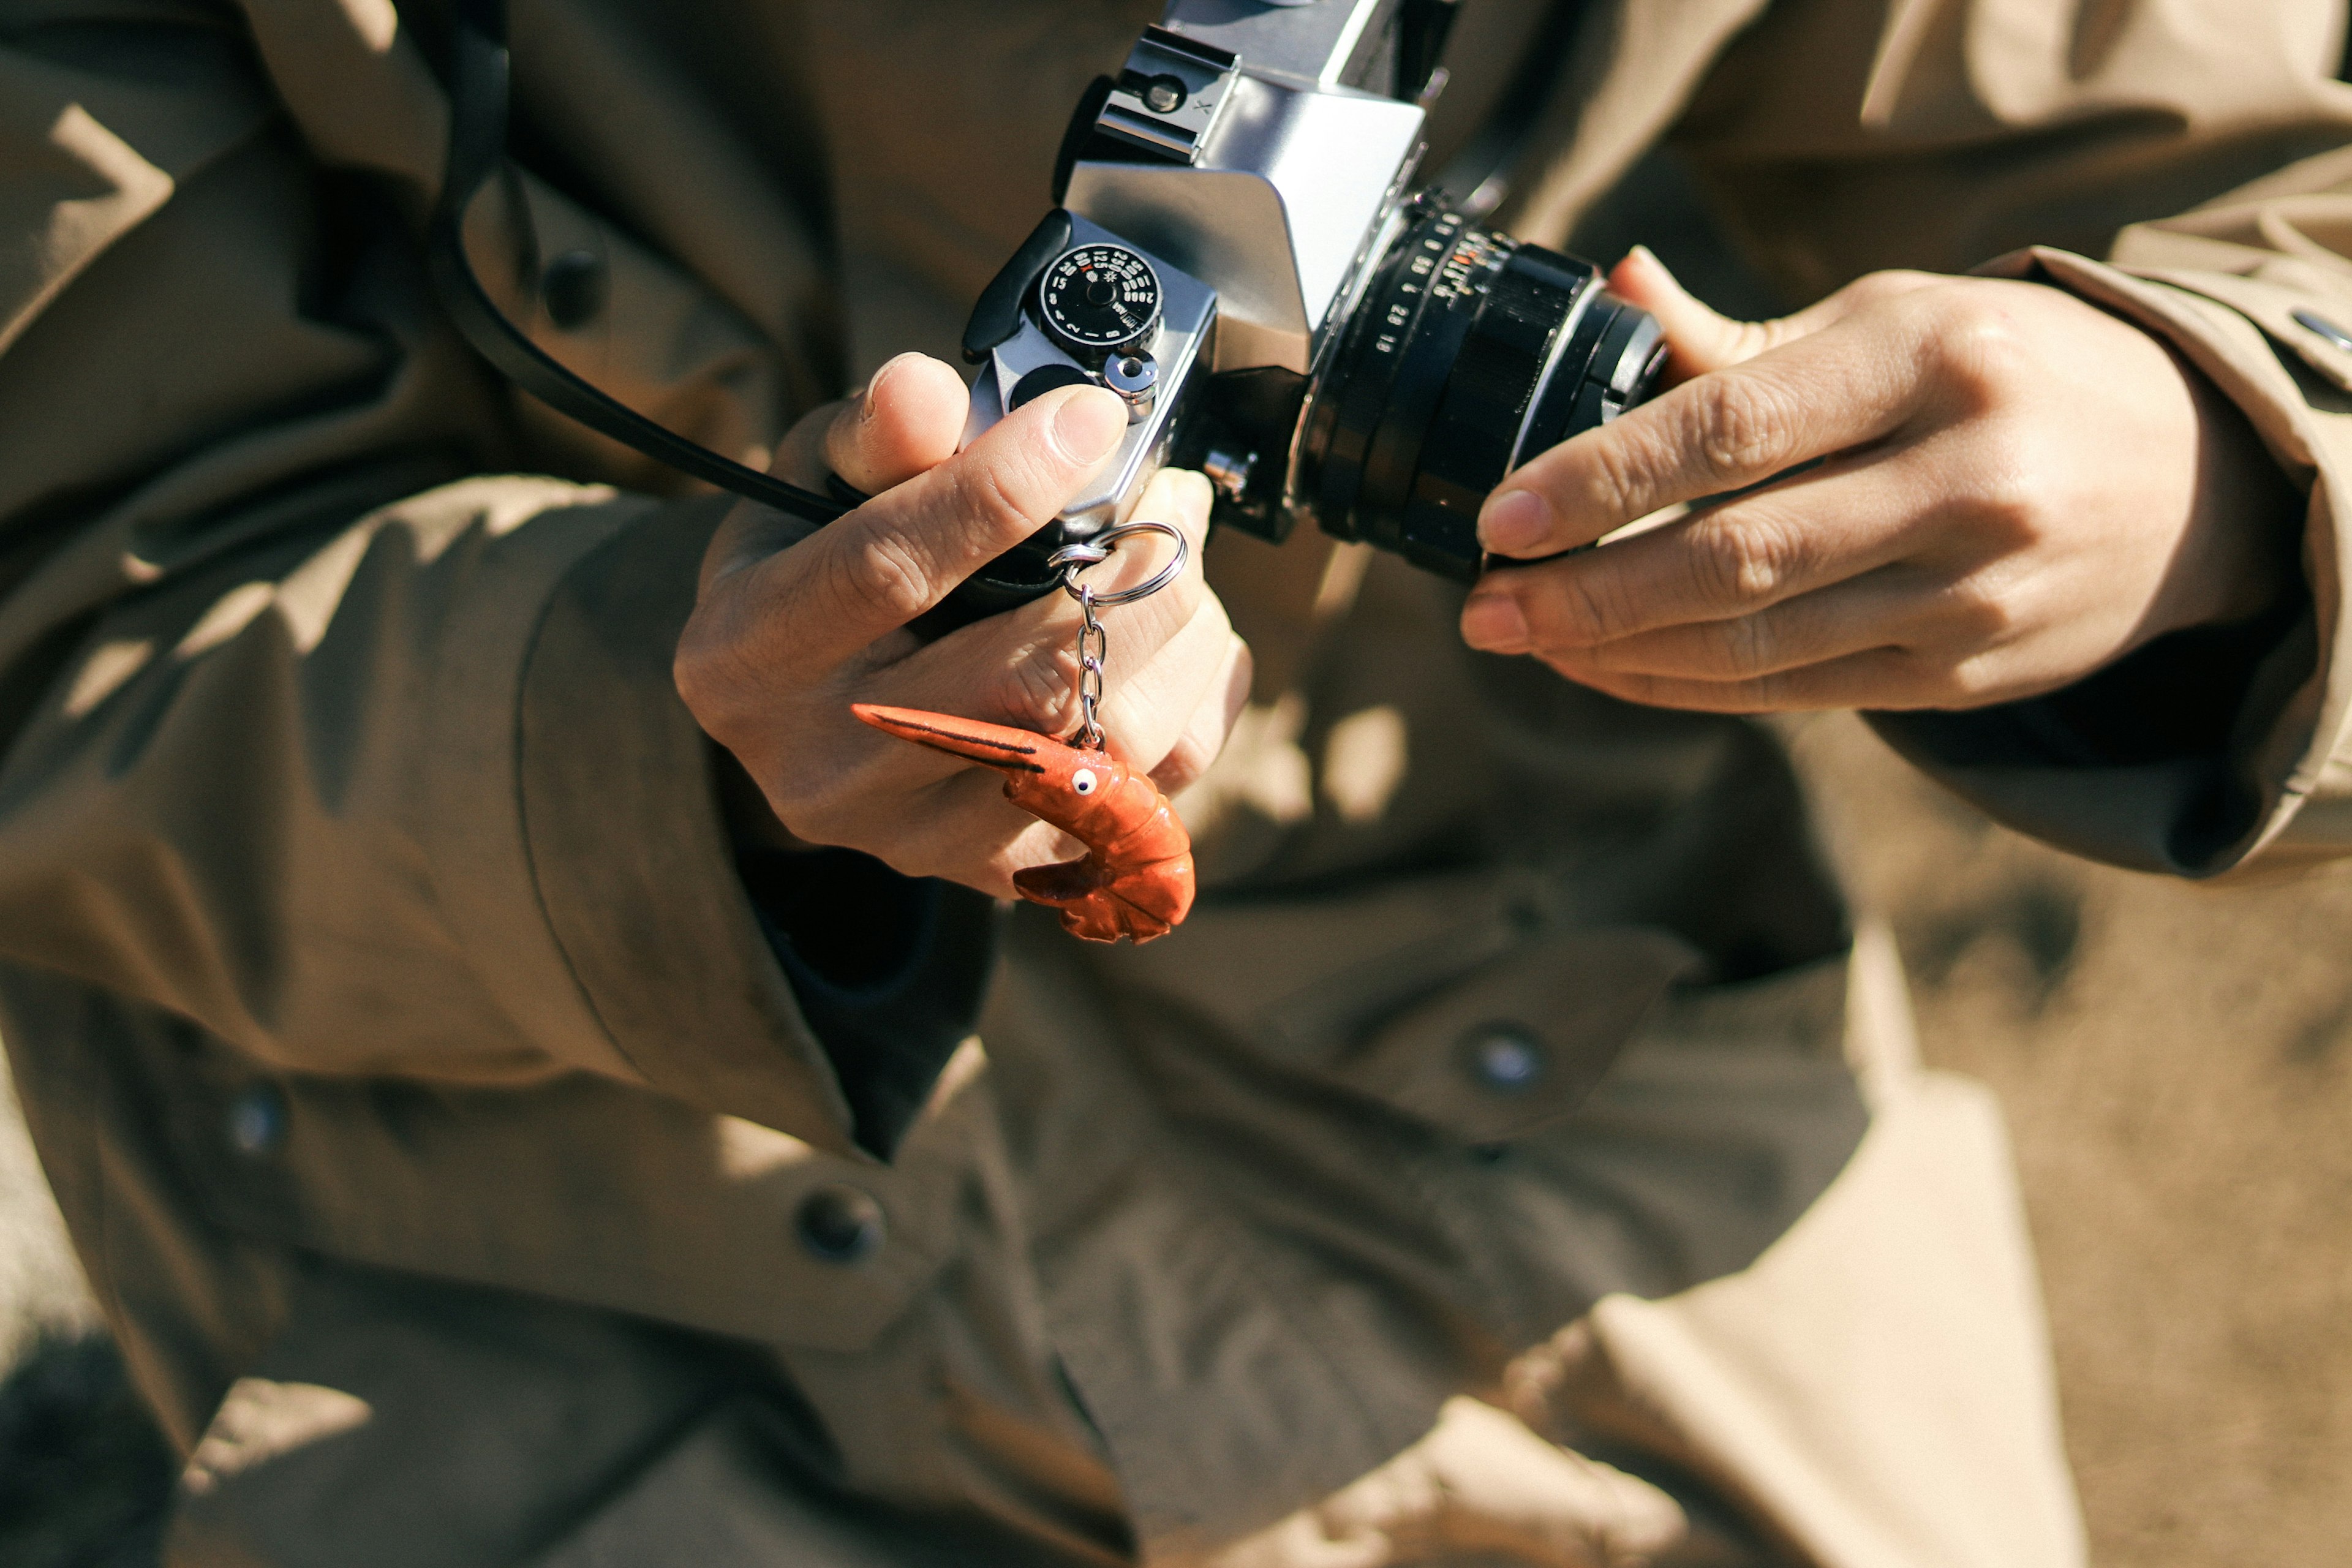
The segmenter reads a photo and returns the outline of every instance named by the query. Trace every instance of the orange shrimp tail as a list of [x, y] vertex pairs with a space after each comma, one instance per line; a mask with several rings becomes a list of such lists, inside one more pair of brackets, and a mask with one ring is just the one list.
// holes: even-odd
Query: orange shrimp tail
[[1139, 944], [1166, 934], [1186, 917], [1193, 899], [1194, 875], [1188, 834], [1155, 785], [1102, 752], [1083, 750], [1029, 731], [926, 711], [860, 703], [851, 707], [858, 720], [895, 736], [1003, 773], [1006, 795], [1024, 810], [1075, 835], [1089, 850], [1081, 859], [1016, 872], [1014, 889], [1024, 899], [1055, 909], [1066, 931], [1086, 940], [1109, 942], [1124, 937]]
[[1065, 930], [1087, 941], [1113, 942], [1124, 935], [1139, 946], [1168, 933], [1187, 916], [1193, 897], [1193, 869], [1190, 853], [1117, 875], [1094, 857], [1015, 872], [1014, 886], [1025, 900], [1057, 909]]

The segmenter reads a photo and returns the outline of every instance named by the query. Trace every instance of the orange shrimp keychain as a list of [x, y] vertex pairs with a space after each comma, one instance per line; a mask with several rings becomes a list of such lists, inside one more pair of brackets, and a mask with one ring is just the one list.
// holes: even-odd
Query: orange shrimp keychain
[[[1173, 581], [1185, 563], [1188, 544], [1179, 529], [1148, 521], [1117, 526], [1055, 552], [1049, 563], [1064, 573], [1064, 588], [1081, 605], [1078, 689], [1082, 723], [1069, 742], [1024, 730], [926, 711], [862, 703], [851, 707], [856, 718], [887, 732], [1005, 773], [1004, 794], [1016, 806], [1080, 839], [1088, 852], [1077, 860], [1021, 870], [1013, 880], [1023, 899], [1059, 910], [1064, 930], [1085, 940], [1111, 942], [1125, 935], [1139, 945], [1165, 934], [1183, 921], [1193, 900], [1194, 877], [1189, 834], [1157, 785], [1108, 754], [1097, 717], [1108, 639], [1096, 611], [1144, 598]], [[1145, 532], [1163, 533], [1175, 541], [1175, 556], [1157, 574], [1138, 586], [1097, 597], [1078, 574], [1104, 560], [1122, 540]]]

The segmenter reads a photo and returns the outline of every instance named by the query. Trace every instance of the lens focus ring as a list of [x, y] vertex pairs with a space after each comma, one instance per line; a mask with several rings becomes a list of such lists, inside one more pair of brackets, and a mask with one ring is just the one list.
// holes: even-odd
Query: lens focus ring
[[1525, 247], [1508, 256], [1494, 278], [1459, 353], [1426, 442], [1408, 511], [1439, 509], [1444, 518], [1407, 517], [1407, 533], [1448, 532], [1448, 521], [1469, 517], [1474, 531], [1476, 509], [1507, 470], [1564, 328], [1591, 293], [1593, 270], [1584, 265]]
[[1513, 464], [1611, 416], [1647, 396], [1658, 369], [1657, 328], [1648, 314], [1610, 296], [1591, 265], [1477, 229], [1454, 214], [1424, 203], [1383, 257], [1311, 395], [1301, 431], [1297, 495], [1328, 532], [1396, 551], [1423, 568], [1468, 582], [1485, 563], [1475, 534], [1477, 508]]

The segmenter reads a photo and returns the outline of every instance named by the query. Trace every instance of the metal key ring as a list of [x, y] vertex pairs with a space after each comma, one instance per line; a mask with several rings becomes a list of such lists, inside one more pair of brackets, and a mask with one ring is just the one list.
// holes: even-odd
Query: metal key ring
[[1092, 595], [1095, 607], [1112, 607], [1142, 599], [1164, 588], [1179, 575], [1188, 561], [1189, 542], [1184, 534], [1173, 525], [1157, 521], [1134, 521], [1113, 527], [1055, 552], [1047, 561], [1048, 568], [1064, 572], [1064, 590], [1075, 598], [1082, 593], [1076, 574], [1108, 559], [1113, 548], [1124, 539], [1144, 532], [1162, 533], [1174, 541], [1177, 547], [1171, 561], [1146, 582], [1125, 590]]

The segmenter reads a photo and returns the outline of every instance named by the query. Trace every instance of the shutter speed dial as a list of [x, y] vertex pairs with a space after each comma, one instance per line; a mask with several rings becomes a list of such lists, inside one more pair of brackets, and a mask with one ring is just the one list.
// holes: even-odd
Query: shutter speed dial
[[1162, 302], [1160, 281], [1147, 258], [1122, 246], [1098, 243], [1080, 246], [1066, 252], [1045, 269], [1038, 285], [1038, 310], [1046, 331], [1075, 356], [1097, 368], [1110, 356], [1148, 348], [1160, 324]]

